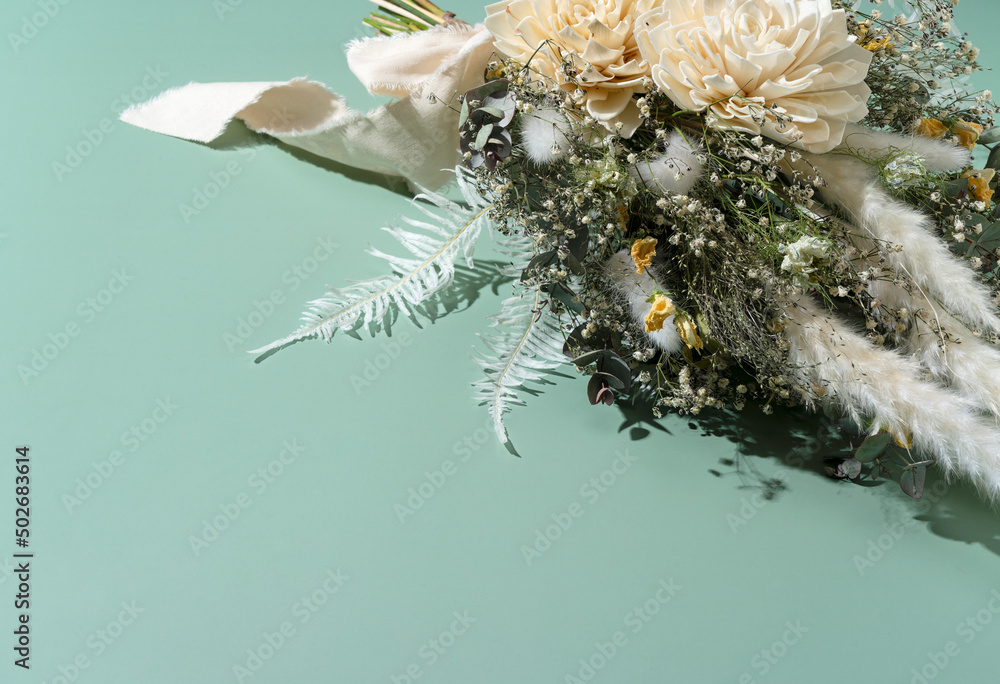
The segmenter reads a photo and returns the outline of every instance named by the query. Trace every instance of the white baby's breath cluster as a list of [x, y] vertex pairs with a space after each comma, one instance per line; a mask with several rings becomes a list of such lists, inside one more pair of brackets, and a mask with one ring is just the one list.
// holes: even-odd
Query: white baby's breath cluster
[[780, 266], [782, 271], [808, 276], [819, 270], [823, 264], [830, 256], [833, 246], [830, 241], [814, 236], [803, 236], [793, 243], [779, 246], [779, 251], [785, 255]]

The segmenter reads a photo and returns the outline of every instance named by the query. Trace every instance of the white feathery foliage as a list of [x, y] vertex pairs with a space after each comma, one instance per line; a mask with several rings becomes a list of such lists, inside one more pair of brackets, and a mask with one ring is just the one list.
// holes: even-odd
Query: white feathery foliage
[[565, 115], [556, 108], [547, 108], [541, 107], [521, 116], [519, 126], [521, 140], [520, 145], [526, 156], [538, 166], [546, 165], [562, 157], [571, 146], [567, 134], [570, 130], [570, 124]]
[[[606, 266], [607, 272], [615, 288], [627, 303], [628, 310], [640, 329], [644, 331], [644, 319], [650, 308], [648, 301], [657, 287], [657, 281], [647, 273], [650, 269], [641, 274], [637, 272], [629, 250], [620, 251], [611, 257]], [[673, 324], [674, 317], [670, 315], [660, 330], [644, 334], [653, 344], [665, 352], [672, 355], [680, 352], [684, 345], [676, 328]]]
[[921, 157], [927, 170], [936, 173], [962, 169], [971, 163], [971, 152], [965, 148], [943, 140], [914, 135], [903, 135], [893, 132], [876, 130], [855, 124], [849, 124], [846, 130], [843, 144], [843, 148], [873, 152], [878, 156], [890, 150], [909, 151]]
[[664, 146], [658, 155], [651, 159], [639, 162], [629, 167], [629, 173], [639, 184], [660, 194], [687, 194], [704, 174], [704, 165], [698, 158], [704, 152], [699, 144], [690, 142], [679, 132], [674, 130], [667, 136]]
[[869, 285], [869, 292], [884, 305], [896, 311], [907, 309], [910, 313], [922, 309], [928, 311], [939, 326], [956, 339], [944, 340], [921, 320], [914, 320], [902, 341], [901, 350], [912, 355], [939, 381], [952, 386], [968, 399], [987, 410], [1000, 420], [1000, 350], [977, 337], [960, 322], [938, 307], [919, 291], [911, 293], [889, 281], [875, 281]]
[[[309, 310], [302, 315], [303, 326], [290, 335], [249, 353], [268, 354], [300, 340], [321, 337], [329, 342], [338, 329], [353, 329], [362, 325], [378, 324], [395, 308], [411, 318], [418, 311], [418, 307], [430, 297], [448, 286], [454, 279], [456, 262], [461, 255], [471, 268], [474, 244], [488, 221], [488, 211], [493, 205], [476, 193], [469, 171], [458, 166], [456, 177], [466, 205], [459, 204], [439, 194], [424, 190], [414, 198], [413, 206], [425, 216], [425, 221], [402, 216], [402, 221], [412, 230], [394, 226], [385, 228], [412, 256], [404, 257], [388, 254], [372, 247], [368, 250], [370, 254], [386, 259], [392, 270], [391, 275], [355, 283], [342, 289], [332, 289], [323, 297], [309, 302]], [[430, 202], [434, 208], [423, 205], [421, 199]]]
[[934, 458], [948, 476], [959, 475], [970, 479], [984, 495], [995, 501], [1000, 495], [1000, 433], [995, 425], [983, 419], [975, 406], [959, 393], [923, 379], [923, 371], [917, 361], [894, 351], [875, 346], [831, 314], [821, 309], [806, 296], [790, 298], [785, 307], [785, 333], [790, 345], [790, 360], [804, 379], [817, 387], [817, 395], [834, 397], [855, 421], [871, 420], [871, 433], [883, 430], [899, 435], [910, 435], [915, 452]]
[[947, 246], [934, 233], [935, 227], [931, 219], [916, 209], [891, 197], [881, 186], [870, 167], [860, 160], [848, 155], [831, 153], [824, 155], [802, 154], [808, 168], [799, 167], [802, 172], [811, 173], [814, 167], [828, 184], [823, 189], [824, 198], [841, 207], [850, 217], [852, 222], [876, 240], [905, 247], [899, 252], [890, 252], [889, 256], [894, 266], [907, 276], [930, 297], [939, 302], [943, 308], [973, 329], [1000, 333], [1000, 320], [985, 288], [976, 278], [974, 272], [950, 252]]
[[[912, 356], [940, 382], [953, 387], [969, 400], [1000, 418], [1000, 349], [987, 343], [970, 331], [968, 327], [945, 311], [920, 290], [909, 291], [892, 281], [879, 279], [869, 282], [868, 291], [872, 297], [898, 316], [905, 311], [903, 322], [909, 326], [898, 338], [901, 351]], [[855, 245], [863, 251], [871, 251], [875, 245], [868, 239], [858, 239]], [[921, 310], [928, 313], [926, 318], [915, 316]], [[859, 267], [870, 266], [861, 261]]]
[[[474, 383], [474, 396], [482, 404], [486, 404], [493, 419], [496, 434], [503, 444], [509, 441], [502, 416], [515, 405], [525, 405], [518, 393], [527, 383], [542, 381], [547, 373], [556, 369], [568, 361], [563, 352], [564, 336], [558, 320], [544, 303], [548, 296], [536, 285], [525, 289], [504, 301], [500, 312], [489, 317], [491, 330], [478, 334], [488, 351], [475, 350], [473, 358], [486, 374], [484, 378]], [[500, 252], [516, 258], [512, 272], [519, 274], [532, 255], [531, 241], [515, 237], [500, 241]]]
[[[881, 186], [871, 168], [855, 156], [878, 158], [896, 150], [911, 151], [923, 157], [925, 167], [932, 171], [952, 171], [969, 163], [969, 152], [951, 143], [852, 127], [844, 141], [851, 154], [808, 155], [800, 171], [810, 164], [826, 182], [822, 197], [845, 211], [856, 228], [859, 249], [870, 251], [876, 240], [903, 246], [902, 251], [887, 251], [891, 267], [916, 285], [906, 289], [888, 280], [876, 279], [869, 284], [869, 293], [908, 325], [896, 351], [876, 347], [846, 327], [844, 323], [803, 297], [788, 304], [786, 333], [791, 344], [791, 361], [822, 390], [833, 395], [855, 420], [873, 420], [872, 431], [885, 429], [898, 435], [911, 434], [915, 451], [935, 459], [948, 475], [958, 474], [969, 478], [986, 495], [995, 501], [1000, 495], [1000, 351], [971, 332], [975, 327], [992, 333], [1000, 329], [1000, 320], [985, 288], [961, 260], [953, 256], [937, 234], [933, 221], [915, 208], [893, 199]], [[925, 321], [913, 315], [919, 310], [929, 313]], [[861, 261], [859, 268], [871, 266]]]

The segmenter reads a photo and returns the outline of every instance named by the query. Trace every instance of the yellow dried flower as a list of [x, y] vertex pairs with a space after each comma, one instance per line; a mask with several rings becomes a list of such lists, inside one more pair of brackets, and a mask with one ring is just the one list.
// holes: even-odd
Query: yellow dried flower
[[655, 294], [650, 310], [644, 318], [645, 330], [648, 333], [661, 330], [666, 319], [676, 313], [676, 308], [671, 299], [665, 295], [661, 294]]
[[637, 273], [642, 274], [646, 268], [650, 266], [652, 259], [656, 253], [657, 239], [648, 237], [639, 239], [632, 243], [631, 252], [631, 256], [636, 266]]
[[968, 188], [973, 197], [977, 201], [982, 202], [988, 207], [992, 204], [992, 200], [994, 193], [989, 184], [996, 172], [992, 168], [988, 168], [977, 171], [970, 171], [963, 174], [963, 177], [968, 178]]
[[485, 75], [485, 81], [489, 81], [501, 78], [506, 75], [506, 66], [502, 63], [498, 62], [487, 66], [487, 69]]
[[943, 137], [948, 132], [948, 128], [942, 121], [935, 119], [921, 118], [915, 128], [915, 134], [932, 139]]
[[699, 350], [703, 348], [704, 344], [697, 332], [697, 327], [694, 321], [687, 315], [681, 314], [674, 317], [674, 323], [683, 342], [688, 348]]
[[983, 130], [982, 126], [973, 122], [968, 122], [960, 120], [954, 124], [951, 129], [951, 133], [957, 137], [959, 143], [971, 150], [975, 147], [977, 141]]
[[889, 34], [880, 39], [873, 39], [862, 46], [867, 50], [874, 52], [884, 48], [888, 49], [895, 45], [891, 42]]
[[630, 218], [630, 213], [627, 204], [620, 204], [617, 208], [619, 223], [618, 228], [623, 231], [627, 229]]

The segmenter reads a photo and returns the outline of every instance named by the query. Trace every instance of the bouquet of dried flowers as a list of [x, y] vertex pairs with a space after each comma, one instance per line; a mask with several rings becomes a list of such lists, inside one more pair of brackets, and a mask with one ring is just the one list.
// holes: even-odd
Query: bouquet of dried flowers
[[[1000, 496], [1000, 322], [996, 298], [1000, 217], [992, 189], [1000, 158], [991, 93], [970, 91], [967, 78], [978, 69], [977, 50], [954, 28], [952, 0], [896, 0], [900, 8], [833, 0], [512, 0], [487, 5], [483, 25], [472, 26], [425, 0], [375, 0], [380, 8], [365, 20], [380, 35], [349, 46], [350, 66], [371, 90], [399, 98], [386, 107], [414, 116], [402, 134], [384, 122], [385, 107], [369, 114], [334, 112], [312, 129], [297, 122], [302, 113], [284, 111], [278, 124], [261, 94], [230, 112], [255, 129], [344, 162], [405, 178], [418, 189], [420, 218], [389, 229], [408, 253], [405, 257], [374, 252], [389, 261], [389, 275], [328, 293], [312, 302], [299, 331], [255, 352], [262, 356], [302, 339], [380, 323], [396, 311], [415, 316], [454, 282], [460, 256], [473, 269], [472, 247], [489, 226], [515, 289], [482, 336], [476, 397], [490, 408], [500, 440], [509, 439], [502, 420], [525, 386], [568, 362], [588, 377], [585, 389], [593, 405], [647, 396], [655, 413], [783, 405], [836, 409], [869, 436], [830, 471], [841, 478], [896, 476], [907, 493], [919, 498], [927, 464], [970, 479], [991, 500]], [[441, 150], [452, 159], [462, 202], [439, 195]], [[150, 122], [150, 104], [122, 117], [155, 130], [194, 137]], [[325, 103], [315, 84], [299, 80], [276, 86]], [[973, 168], [972, 151], [979, 144], [992, 152], [983, 168]]]

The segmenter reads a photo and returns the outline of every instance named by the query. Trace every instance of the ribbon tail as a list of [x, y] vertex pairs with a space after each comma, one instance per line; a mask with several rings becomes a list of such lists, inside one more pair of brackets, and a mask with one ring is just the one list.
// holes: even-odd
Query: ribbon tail
[[350, 109], [342, 97], [328, 90], [323, 84], [299, 78], [284, 82], [190, 84], [166, 92], [145, 103], [132, 106], [120, 116], [124, 122], [159, 133], [207, 144], [221, 135], [232, 120], [240, 119], [252, 130], [273, 136], [285, 143], [352, 167], [405, 179], [412, 185], [434, 190], [453, 180], [455, 166], [460, 162], [457, 113], [450, 103], [460, 94], [482, 83], [483, 70], [492, 52], [492, 41], [488, 31], [473, 31], [460, 51], [428, 78], [400, 99], [366, 113]]

